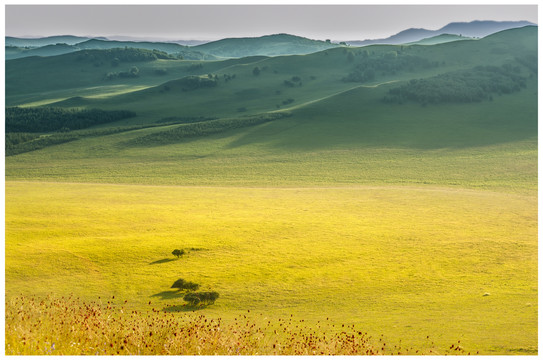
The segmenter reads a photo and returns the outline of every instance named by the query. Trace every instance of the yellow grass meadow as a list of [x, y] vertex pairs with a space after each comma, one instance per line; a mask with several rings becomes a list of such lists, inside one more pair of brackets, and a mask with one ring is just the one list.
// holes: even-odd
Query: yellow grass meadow
[[[372, 337], [361, 349], [380, 349], [382, 342], [414, 351], [446, 353], [461, 345], [464, 352], [488, 354], [537, 354], [537, 196], [432, 187], [359, 186], [339, 187], [202, 187], [84, 184], [6, 181], [6, 303], [19, 304], [20, 314], [13, 310], [6, 320], [6, 348], [18, 353], [33, 353], [23, 339], [26, 329], [15, 326], [17, 317], [26, 312], [32, 320], [41, 300], [53, 302], [73, 294], [66, 306], [75, 309], [100, 301], [101, 311], [108, 311], [106, 302], [115, 297], [116, 316], [121, 305], [127, 314], [135, 311], [167, 317], [168, 321], [207, 321], [222, 321], [226, 329], [249, 311], [255, 323], [267, 336], [267, 345], [244, 353], [274, 354], [273, 341], [284, 341], [302, 320], [307, 328], [327, 323], [333, 333], [342, 326]], [[216, 291], [221, 295], [215, 304], [188, 312], [180, 293], [169, 287], [179, 278], [198, 283], [204, 291]], [[49, 350], [54, 342], [56, 354], [83, 353], [83, 348], [69, 349], [71, 338], [66, 334], [57, 339], [48, 338]], [[278, 325], [285, 318], [292, 319], [288, 329], [272, 335], [268, 320]], [[187, 253], [177, 260], [170, 252], [183, 248]]]

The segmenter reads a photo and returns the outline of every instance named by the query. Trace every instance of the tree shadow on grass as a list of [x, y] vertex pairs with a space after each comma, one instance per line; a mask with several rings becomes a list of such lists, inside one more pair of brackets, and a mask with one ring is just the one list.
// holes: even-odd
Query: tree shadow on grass
[[185, 297], [183, 296], [187, 293], [184, 292], [176, 291], [165, 291], [158, 293], [150, 296], [153, 297], [159, 297], [163, 300], [170, 299], [175, 299]]
[[169, 262], [176, 261], [179, 259], [165, 258], [163, 259], [154, 261], [154, 262], [149, 263], [149, 265], [158, 264], [168, 263]]
[[167, 306], [166, 307], [162, 309], [162, 311], [170, 313], [177, 312], [191, 312], [197, 311], [203, 309], [207, 307], [207, 305], [197, 306], [199, 305], [192, 305], [185, 304], [181, 305], [177, 305]]

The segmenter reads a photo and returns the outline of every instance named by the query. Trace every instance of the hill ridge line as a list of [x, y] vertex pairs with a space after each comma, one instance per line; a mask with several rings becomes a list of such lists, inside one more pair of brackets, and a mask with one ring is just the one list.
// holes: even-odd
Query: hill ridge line
[[320, 101], [325, 100], [330, 98], [353, 90], [359, 88], [376, 88], [382, 85], [393, 83], [400, 81], [401, 80], [390, 80], [385, 82], [379, 83], [372, 85], [365, 85], [363, 84], [352, 87], [320, 98], [308, 101], [304, 103], [295, 105], [290, 107], [279, 110], [271, 111], [272, 113], [275, 112], [288, 111], [298, 109]]

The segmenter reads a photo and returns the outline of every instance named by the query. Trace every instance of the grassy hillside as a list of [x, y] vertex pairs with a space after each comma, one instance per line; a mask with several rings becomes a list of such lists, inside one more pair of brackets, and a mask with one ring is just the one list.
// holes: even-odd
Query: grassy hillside
[[[6, 104], [26, 106], [48, 104], [45, 108], [11, 109], [5, 114], [11, 130], [6, 136], [15, 150], [6, 157], [6, 298], [9, 311], [6, 349], [19, 353], [42, 353], [32, 341], [20, 345], [32, 325], [50, 351], [54, 339], [47, 327], [59, 326], [50, 319], [39, 325], [34, 305], [49, 293], [54, 299], [74, 293], [81, 308], [94, 301], [122, 303], [130, 319], [145, 327], [145, 318], [132, 312], [174, 312], [170, 321], [192, 320], [200, 314], [240, 331], [249, 312], [271, 346], [244, 348], [246, 354], [293, 354], [273, 349], [272, 344], [299, 340], [303, 329], [323, 338], [325, 322], [334, 334], [351, 325], [373, 336], [370, 343], [388, 355], [395, 346], [447, 354], [447, 349], [485, 354], [537, 354], [537, 123], [538, 119], [537, 28], [530, 27], [501, 32], [484, 39], [428, 45], [335, 48], [306, 55], [244, 58], [219, 61], [190, 61], [157, 57], [145, 51], [114, 65], [108, 51], [69, 54], [53, 57], [6, 61]], [[221, 295], [215, 304], [197, 310], [183, 305], [183, 294], [170, 288], [179, 277], [200, 284], [202, 291], [216, 291]], [[169, 332], [154, 343], [145, 335], [138, 339], [163, 350], [178, 343]], [[18, 328], [15, 306], [28, 306], [31, 321]], [[111, 349], [132, 354], [134, 343], [119, 339]], [[73, 354], [67, 333], [55, 344], [67, 354]], [[47, 119], [53, 113], [67, 116], [52, 124]], [[188, 253], [177, 260], [171, 252], [182, 248]], [[93, 325], [80, 336], [94, 338]], [[96, 350], [77, 346], [78, 351], [94, 354]], [[70, 115], [87, 117], [74, 123]], [[231, 353], [227, 344], [220, 351]]]
[[453, 41], [466, 40], [473, 40], [473, 38], [463, 36], [459, 35], [449, 34], [442, 34], [440, 35], [434, 36], [423, 39], [415, 42], [409, 43], [406, 44], [409, 45], [434, 45], [442, 43], [445, 43]]
[[5, 56], [6, 60], [16, 59], [19, 58], [33, 56], [52, 56], [64, 54], [69, 53], [75, 51], [74, 47], [70, 45], [64, 44], [56, 44], [52, 45], [46, 45], [41, 47], [35, 48], [27, 48], [11, 46], [6, 46], [5, 51]]
[[54, 36], [38, 38], [22, 38], [7, 36], [5, 38], [5, 42], [6, 46], [27, 47], [32, 47], [34, 48], [49, 45], [62, 44], [73, 45], [90, 39], [88, 37], [84, 37], [68, 35], [61, 35], [59, 36]]
[[338, 45], [327, 42], [300, 37], [287, 34], [276, 34], [266, 36], [251, 38], [229, 38], [211, 42], [195, 46], [194, 48], [217, 56], [226, 57], [241, 57], [259, 55], [271, 56], [286, 55], [296, 55], [307, 54], [339, 46]]

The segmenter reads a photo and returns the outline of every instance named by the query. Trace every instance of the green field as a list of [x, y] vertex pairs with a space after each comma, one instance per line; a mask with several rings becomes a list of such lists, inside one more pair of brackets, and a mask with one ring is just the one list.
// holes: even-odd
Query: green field
[[[75, 61], [77, 53], [41, 58], [28, 58], [6, 61], [6, 105], [27, 107], [46, 104], [76, 109], [130, 110], [137, 116], [81, 129], [34, 132], [20, 144], [13, 143], [6, 164], [6, 299], [8, 308], [20, 295], [57, 298], [73, 294], [85, 303], [114, 297], [132, 311], [165, 310], [181, 319], [192, 314], [179, 310], [184, 295], [169, 288], [178, 277], [201, 284], [202, 291], [218, 291], [218, 301], [195, 312], [231, 324], [249, 310], [260, 323], [292, 316], [310, 328], [326, 321], [337, 327], [350, 324], [384, 342], [445, 354], [453, 342], [472, 354], [538, 354], [537, 131], [537, 79], [530, 61], [536, 52], [537, 29], [528, 27], [495, 34], [483, 39], [422, 46], [372, 46], [358, 49], [340, 47], [302, 56], [257, 57], [214, 61], [159, 60], [110, 66]], [[486, 87], [483, 100], [420, 102], [406, 98], [396, 102], [384, 101], [400, 86], [414, 86], [414, 79], [459, 85], [467, 93], [474, 86]], [[405, 60], [407, 66], [377, 70], [370, 81], [342, 81], [363, 66], [374, 58], [391, 65]], [[139, 77], [104, 81], [104, 72], [125, 70], [137, 65]], [[212, 87], [187, 88], [187, 75], [218, 82]], [[21, 353], [33, 353], [14, 332], [6, 346]], [[479, 83], [461, 83], [460, 71], [474, 77]], [[494, 66], [491, 81], [478, 66]], [[413, 65], [422, 57], [433, 63], [424, 68]], [[171, 253], [177, 248], [188, 252], [178, 260]], [[252, 353], [273, 353], [256, 347]]]

